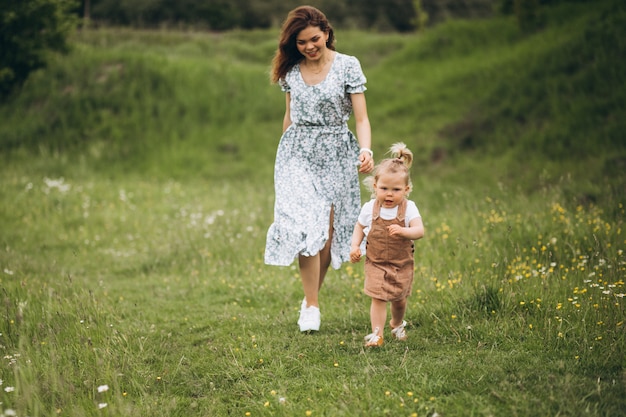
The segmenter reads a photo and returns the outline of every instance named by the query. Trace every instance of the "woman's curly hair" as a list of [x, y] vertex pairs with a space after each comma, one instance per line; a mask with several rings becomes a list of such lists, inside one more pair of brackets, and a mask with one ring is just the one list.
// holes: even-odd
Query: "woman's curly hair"
[[291, 68], [303, 59], [302, 55], [298, 50], [296, 44], [297, 35], [303, 30], [310, 26], [319, 27], [320, 30], [329, 35], [326, 45], [330, 50], [335, 50], [335, 42], [334, 31], [325, 14], [315, 7], [309, 6], [301, 6], [290, 11], [282, 27], [278, 47], [273, 58], [270, 78], [273, 83], [277, 83], [280, 79], [284, 78]]

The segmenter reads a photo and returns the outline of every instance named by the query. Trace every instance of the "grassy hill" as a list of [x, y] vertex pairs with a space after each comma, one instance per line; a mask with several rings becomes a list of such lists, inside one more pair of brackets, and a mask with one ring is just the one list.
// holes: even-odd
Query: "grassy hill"
[[[421, 171], [431, 176], [462, 180], [469, 174], [489, 183], [491, 178], [533, 190], [541, 178], [556, 181], [566, 174], [590, 184], [607, 179], [623, 183], [623, 168], [626, 164], [626, 142], [623, 138], [626, 109], [626, 77], [624, 72], [626, 12], [622, 1], [601, 1], [592, 5], [575, 3], [545, 10], [545, 27], [532, 34], [521, 33], [512, 17], [477, 21], [453, 21], [421, 34], [407, 35], [348, 32], [338, 34], [338, 49], [360, 57], [369, 82], [367, 95], [375, 147], [379, 155], [395, 140], [405, 140], [417, 153]], [[259, 169], [269, 179], [284, 103], [279, 89], [267, 83], [268, 66], [276, 43], [277, 31], [233, 32], [224, 34], [155, 32], [104, 29], [76, 33], [72, 54], [56, 58], [48, 69], [35, 74], [16, 97], [0, 107], [0, 147], [7, 163], [33, 158], [60, 171], [78, 169], [54, 162], [68, 158], [78, 161], [84, 169], [102, 171], [110, 175], [127, 173], [167, 177], [203, 176], [209, 178], [255, 176]]]
[[388, 339], [380, 350], [364, 349], [363, 336], [369, 332], [369, 298], [363, 295], [363, 264], [349, 264], [330, 272], [320, 294], [323, 318], [320, 333], [300, 335], [295, 324], [302, 294], [296, 265], [280, 268], [264, 265], [263, 253], [273, 205], [272, 170], [284, 107], [284, 95], [268, 81], [268, 67], [278, 36], [277, 30], [215, 34], [190, 32], [99, 30], [76, 33], [71, 55], [55, 58], [49, 68], [35, 74], [11, 101], [0, 106], [0, 281], [4, 304], [0, 314], [0, 414], [26, 416], [350, 416], [616, 416], [626, 410], [626, 312], [625, 170], [624, 18], [623, 1], [604, 1], [545, 9], [545, 26], [533, 34], [520, 33], [513, 18], [450, 22], [416, 35], [338, 32], [338, 49], [359, 56], [369, 81], [367, 96], [376, 152], [380, 158], [392, 142], [404, 139], [415, 152], [412, 196], [423, 215], [427, 236], [416, 243], [415, 281], [407, 312], [409, 339], [405, 344]]

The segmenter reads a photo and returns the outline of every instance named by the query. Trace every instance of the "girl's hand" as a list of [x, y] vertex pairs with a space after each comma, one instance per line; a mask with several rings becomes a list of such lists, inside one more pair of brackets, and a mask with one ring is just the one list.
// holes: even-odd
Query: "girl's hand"
[[388, 226], [388, 231], [390, 236], [399, 235], [397, 236], [405, 237], [405, 227], [395, 224], [391, 224], [393, 225]]
[[362, 255], [361, 252], [360, 248], [356, 247], [358, 248], [351, 248], [350, 255], [350, 261], [353, 263], [358, 263], [360, 260]]
[[359, 155], [359, 160], [360, 164], [359, 169], [359, 173], [365, 173], [365, 174], [369, 173], [373, 170], [374, 166], [374, 161], [370, 153], [366, 151], [362, 151]]

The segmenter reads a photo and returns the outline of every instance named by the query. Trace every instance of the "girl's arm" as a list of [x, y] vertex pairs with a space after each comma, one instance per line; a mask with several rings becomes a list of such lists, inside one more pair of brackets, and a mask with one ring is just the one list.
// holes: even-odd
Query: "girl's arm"
[[[370, 122], [368, 117], [366, 101], [364, 93], [356, 93], [350, 95], [354, 114], [356, 123], [356, 134], [360, 147], [363, 148], [371, 149], [371, 129]], [[372, 156], [367, 152], [361, 152], [359, 156], [361, 163], [359, 170], [362, 173], [370, 173], [374, 167], [374, 162]]]
[[286, 93], [286, 108], [284, 117], [283, 122], [283, 134], [287, 129], [292, 123], [290, 116], [290, 92]]
[[350, 257], [350, 261], [353, 263], [359, 262], [362, 255], [360, 248], [361, 243], [364, 237], [364, 227], [357, 221], [354, 228], [353, 235], [351, 240]]
[[395, 224], [388, 227], [388, 231], [391, 236], [398, 235], [407, 239], [414, 240], [421, 239], [424, 235], [424, 229], [423, 222], [421, 217], [417, 217], [411, 220], [408, 227], [404, 227]]

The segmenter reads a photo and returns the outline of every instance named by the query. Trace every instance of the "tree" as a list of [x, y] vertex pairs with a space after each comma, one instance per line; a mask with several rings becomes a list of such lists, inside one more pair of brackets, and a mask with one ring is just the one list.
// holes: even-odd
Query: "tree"
[[393, 28], [400, 32], [407, 32], [415, 30], [415, 21], [417, 17], [417, 14], [413, 0], [389, 0], [384, 3], [386, 14]]
[[78, 9], [78, 1], [72, 0], [0, 0], [0, 99], [5, 99], [13, 90], [21, 85], [28, 77], [31, 72], [45, 66], [51, 53], [55, 51], [63, 52], [68, 50], [67, 36], [75, 29], [78, 18], [76, 13]]

